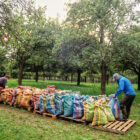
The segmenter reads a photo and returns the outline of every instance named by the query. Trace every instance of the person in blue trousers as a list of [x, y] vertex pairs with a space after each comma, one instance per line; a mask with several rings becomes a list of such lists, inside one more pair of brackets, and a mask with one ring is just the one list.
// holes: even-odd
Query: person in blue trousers
[[120, 102], [120, 108], [122, 112], [123, 116], [122, 122], [123, 121], [125, 121], [129, 118], [131, 106], [133, 102], [136, 95], [135, 91], [132, 86], [130, 81], [126, 78], [122, 76], [117, 73], [116, 72], [113, 76], [113, 81], [117, 81], [118, 85], [118, 90], [116, 91], [114, 96], [116, 97], [120, 94], [122, 93], [120, 92], [124, 92], [125, 95], [124, 96]]

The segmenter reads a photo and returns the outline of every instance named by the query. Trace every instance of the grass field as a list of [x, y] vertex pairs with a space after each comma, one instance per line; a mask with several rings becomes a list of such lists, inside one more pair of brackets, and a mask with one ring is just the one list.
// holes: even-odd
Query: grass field
[[[119, 135], [111, 133], [101, 131], [90, 128], [81, 124], [77, 124], [70, 122], [62, 120], [57, 120], [46, 117], [43, 117], [39, 115], [34, 115], [34, 114], [23, 109], [14, 108], [7, 105], [0, 104], [0, 140], [113, 140], [111, 139], [118, 140], [140, 140], [140, 91], [136, 90], [137, 86], [133, 85], [136, 91], [137, 96], [136, 97], [132, 107], [131, 112], [130, 119], [136, 120], [137, 122], [135, 126], [125, 135]], [[55, 85], [57, 89], [70, 89], [74, 91], [78, 91], [77, 90], [81, 92], [81, 94], [98, 95], [100, 94], [100, 84], [98, 83], [81, 83], [81, 86], [77, 87], [75, 82], [71, 83], [72, 82], [54, 81], [40, 81], [37, 83], [33, 80], [23, 80], [23, 85], [30, 86], [32, 86], [40, 88], [44, 88], [48, 85]], [[110, 94], [114, 93], [117, 89], [117, 84], [110, 84], [105, 88], [107, 88], [105, 93]], [[11, 79], [8, 83], [9, 88], [10, 87], [16, 87], [17, 83], [17, 79]], [[118, 97], [121, 98], [121, 95]]]

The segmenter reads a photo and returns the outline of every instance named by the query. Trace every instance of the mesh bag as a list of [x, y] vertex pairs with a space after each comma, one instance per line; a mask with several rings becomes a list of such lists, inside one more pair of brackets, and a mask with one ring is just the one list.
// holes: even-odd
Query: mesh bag
[[94, 115], [92, 123], [92, 125], [100, 125], [107, 124], [107, 117], [104, 111], [104, 108], [101, 106], [99, 106], [95, 105]]

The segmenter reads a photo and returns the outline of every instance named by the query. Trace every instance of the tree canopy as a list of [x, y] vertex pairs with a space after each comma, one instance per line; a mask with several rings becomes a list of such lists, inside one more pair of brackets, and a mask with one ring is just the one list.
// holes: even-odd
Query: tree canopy
[[128, 70], [128, 69], [137, 76], [138, 82], [138, 88], [140, 91], [140, 28], [139, 23], [140, 17], [140, 11], [134, 8], [139, 5], [139, 0], [130, 0], [126, 1], [116, 0], [82, 0], [72, 3], [67, 3], [67, 16], [64, 22], [60, 24], [57, 19], [46, 18], [46, 7], [40, 7], [36, 8], [34, 0], [13, 0], [5, 0], [0, 2], [0, 75], [2, 76], [6, 73], [12, 73], [14, 78], [18, 74], [18, 85], [22, 85], [22, 79], [25, 74], [34, 75], [29, 77], [35, 77], [36, 82], [41, 75], [45, 80], [45, 77], [60, 77], [64, 77], [67, 81], [71, 75], [71, 82], [75, 78], [79, 87], [80, 81], [84, 78], [84, 82], [88, 78], [93, 80], [96, 76], [101, 83], [101, 94], [105, 94], [105, 86], [109, 79], [109, 75], [117, 71], [122, 72]]

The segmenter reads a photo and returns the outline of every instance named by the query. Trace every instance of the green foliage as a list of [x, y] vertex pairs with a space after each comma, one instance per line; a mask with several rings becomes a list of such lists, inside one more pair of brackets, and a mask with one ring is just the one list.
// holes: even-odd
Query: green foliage
[[67, 22], [75, 27], [80, 28], [82, 26], [87, 33], [93, 35], [97, 38], [96, 39], [100, 43], [96, 43], [95, 47], [91, 46], [86, 49], [84, 53], [85, 55], [86, 64], [91, 64], [88, 66], [92, 66], [92, 67], [97, 65], [100, 69], [102, 74], [101, 75], [101, 94], [105, 94], [106, 73], [107, 70], [110, 71], [110, 65], [112, 61], [112, 55], [113, 47], [112, 43], [115, 37], [118, 36], [118, 33], [127, 28], [135, 21], [137, 22], [139, 18], [138, 17], [136, 12], [133, 12], [133, 7], [134, 7], [140, 2], [136, 1], [131, 1], [111, 0], [79, 0], [79, 1], [72, 4], [68, 4], [69, 8]]
[[132, 26], [128, 31], [119, 35], [114, 42], [114, 63], [116, 63], [116, 67], [121, 70], [123, 71], [126, 70], [130, 70], [135, 73], [138, 77], [138, 88], [140, 91], [140, 27], [138, 26]]
[[[38, 70], [42, 70], [47, 68], [49, 63], [50, 63], [50, 65], [53, 60], [52, 53], [52, 49], [54, 45], [55, 38], [55, 34], [54, 33], [60, 28], [57, 22], [52, 20], [47, 21], [44, 17], [45, 12], [44, 9], [40, 9], [36, 10], [36, 15], [32, 17], [30, 17], [32, 21], [29, 22], [33, 24], [29, 24], [29, 29], [30, 27], [31, 32], [30, 36], [32, 36], [31, 43], [31, 45], [33, 48], [30, 59], [26, 62], [30, 64], [33, 69], [30, 71], [35, 71], [38, 67]], [[41, 19], [37, 19], [36, 16], [40, 18]], [[40, 14], [41, 13], [43, 14]]]
[[99, 40], [100, 44], [96, 45], [96, 49], [90, 48], [88, 48], [88, 52], [86, 52], [90, 55], [92, 55], [92, 59], [91, 60], [97, 64], [101, 62], [103, 59], [106, 63], [110, 63], [111, 59], [112, 47], [112, 42], [114, 38], [114, 37], [118, 35], [118, 31], [123, 30], [127, 27], [128, 27], [130, 26], [128, 25], [133, 23], [131, 22], [137, 18], [129, 18], [132, 17], [137, 17], [136, 13], [132, 13], [133, 9], [137, 3], [137, 2], [128, 1], [112, 0], [109, 1], [105, 0], [81, 0], [78, 2], [76, 2], [72, 4], [69, 4], [68, 18], [67, 19], [71, 24], [77, 26], [81, 26], [81, 25], [86, 29], [84, 30], [88, 30], [89, 34], [93, 34]]
[[137, 74], [138, 73], [140, 73], [140, 28], [138, 27], [133, 27], [133, 28], [128, 31], [128, 32], [120, 34], [114, 43], [114, 58], [115, 56], [114, 60], [116, 64], [117, 62], [117, 65], [120, 69], [125, 70], [129, 69], [133, 71]]
[[4, 76], [6, 73], [5, 68], [6, 56], [6, 52], [1, 46], [0, 51], [0, 77]]
[[[6, 28], [3, 29], [0, 33], [3, 31], [4, 32], [10, 36], [10, 40], [6, 42], [2, 42], [4, 47], [6, 51], [7, 49], [7, 54], [9, 55], [9, 59], [16, 60], [16, 63], [19, 69], [19, 80], [20, 80], [19, 84], [21, 84], [23, 71], [23, 68], [26, 67], [26, 70], [35, 71], [39, 71], [45, 69], [47, 64], [52, 62], [53, 61], [54, 61], [51, 54], [52, 54], [52, 48], [54, 45], [55, 32], [60, 29], [58, 22], [56, 21], [46, 20], [46, 14], [45, 16], [46, 7], [43, 8], [39, 7], [38, 10], [35, 6], [34, 1], [30, 0], [31, 1], [24, 1], [17, 1], [19, 2], [14, 5], [13, 3], [10, 3], [11, 7], [10, 12], [7, 16], [11, 17], [11, 21], [8, 23], [7, 19], [5, 22]], [[13, 67], [11, 63], [11, 68], [13, 68], [14, 66]], [[7, 4], [5, 0], [5, 6]], [[11, 6], [15, 6], [14, 8]], [[9, 70], [12, 71], [11, 69]]]
[[[62, 76], [74, 75], [77, 71], [84, 72], [82, 76], [89, 76], [93, 80], [95, 75], [102, 76], [100, 73], [104, 68], [106, 75], [111, 75], [117, 70], [133, 69], [134, 72], [139, 71], [139, 35], [140, 27], [134, 27], [126, 33], [132, 24], [139, 23], [139, 9], [136, 13], [135, 7], [139, 4], [139, 1], [104, 0], [80, 0], [72, 4], [68, 4], [68, 12], [67, 19], [60, 25], [57, 20], [46, 19], [46, 7], [35, 8], [34, 0], [13, 0], [5, 0], [0, 2], [0, 11], [1, 15], [0, 24], [0, 37], [6, 35], [9, 39], [7, 42], [0, 38], [0, 45], [5, 52], [0, 52], [0, 72], [2, 76], [7, 71], [15, 77], [20, 69], [19, 74], [22, 79], [22, 72], [35, 72], [44, 75], [51, 76], [55, 75]], [[103, 67], [102, 63], [103, 61], [106, 67]], [[121, 63], [117, 67], [115, 63]], [[116, 54], [112, 52], [115, 50]], [[3, 61], [4, 58], [7, 61]], [[102, 79], [105, 79], [105, 75]]]
[[85, 69], [87, 65], [85, 65], [84, 60], [83, 53], [86, 48], [95, 42], [95, 40], [93, 40], [92, 36], [89, 35], [83, 32], [79, 29], [73, 27], [67, 26], [63, 29], [63, 30], [62, 34], [59, 35], [56, 41], [55, 48], [53, 49], [54, 55], [55, 53], [57, 57], [60, 64], [64, 67], [66, 71], [74, 71], [72, 72], [79, 70], [77, 69], [83, 70]]

